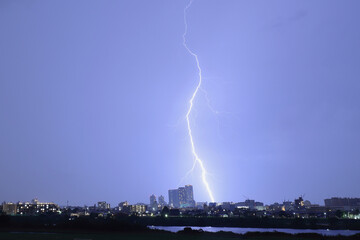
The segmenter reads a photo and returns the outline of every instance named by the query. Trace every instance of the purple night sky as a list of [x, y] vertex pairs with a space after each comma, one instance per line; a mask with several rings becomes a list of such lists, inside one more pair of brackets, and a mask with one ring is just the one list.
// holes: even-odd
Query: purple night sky
[[[195, 61], [182, 44], [184, 28], [183, 10], [188, 0], [59, 1], [33, 0], [0, 0], [0, 190], [0, 201], [25, 201], [37, 197], [42, 201], [53, 201], [59, 204], [83, 205], [105, 200], [113, 205], [126, 200], [131, 203], [148, 202], [151, 194], [167, 196], [167, 191], [180, 185], [193, 184], [195, 201], [210, 201], [201, 179], [199, 167], [181, 182], [193, 162], [185, 118], [191, 96], [198, 81]], [[330, 197], [360, 197], [360, 146], [360, 0], [247, 0], [195, 0], [187, 13], [188, 30], [187, 45], [198, 55], [203, 74], [203, 90], [195, 98], [191, 121], [196, 148], [208, 171], [208, 179], [216, 201], [243, 201], [248, 198], [267, 203], [293, 200], [303, 194], [310, 202], [323, 204], [323, 199]]]

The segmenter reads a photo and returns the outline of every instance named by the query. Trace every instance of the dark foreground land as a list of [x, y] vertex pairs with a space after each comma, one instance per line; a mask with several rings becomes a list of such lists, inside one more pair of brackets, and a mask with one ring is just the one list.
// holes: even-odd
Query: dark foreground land
[[[142, 239], [156, 239], [160, 240], [165, 239], [177, 240], [188, 239], [208, 239], [212, 240], [223, 239], [244, 239], [255, 240], [259, 239], [272, 240], [283, 240], [287, 239], [306, 240], [324, 239], [337, 240], [351, 240], [360, 239], [360, 234], [349, 236], [324, 236], [317, 234], [295, 234], [295, 235], [277, 232], [271, 232], [265, 233], [255, 232], [243, 234], [237, 234], [229, 232], [224, 232], [212, 233], [199, 231], [188, 228], [177, 233], [147, 229], [146, 225], [150, 220], [145, 218], [131, 217], [94, 218], [90, 217], [76, 218], [74, 219], [64, 216], [26, 216], [20, 217], [0, 216], [0, 239], [15, 240], [82, 240], [90, 239], [95, 240], [104, 240], [127, 239], [131, 240]], [[189, 223], [196, 225], [200, 224], [193, 224], [194, 218]], [[172, 223], [176, 220], [175, 218], [169, 222]], [[184, 223], [182, 219], [181, 223]]]
[[295, 235], [277, 232], [265, 233], [254, 232], [241, 235], [228, 232], [208, 233], [210, 232], [201, 232], [189, 229], [176, 233], [161, 231], [151, 230], [143, 232], [142, 231], [136, 232], [80, 232], [76, 231], [72, 232], [0, 232], [0, 239], [13, 240], [91, 240], [118, 240], [120, 239], [137, 240], [143, 239], [156, 240], [202, 240], [208, 239], [209, 240], [227, 240], [236, 239], [259, 240], [263, 239], [266, 240], [356, 240], [360, 239], [360, 234], [347, 237], [341, 236], [324, 236], [317, 234], [295, 234]]

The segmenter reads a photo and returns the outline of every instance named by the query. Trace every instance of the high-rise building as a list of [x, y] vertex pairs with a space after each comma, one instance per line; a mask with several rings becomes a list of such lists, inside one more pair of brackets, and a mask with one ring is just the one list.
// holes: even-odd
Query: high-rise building
[[191, 202], [194, 200], [193, 193], [193, 186], [191, 185], [185, 185], [186, 198], [186, 202], [190, 203]]
[[170, 190], [169, 191], [169, 205], [172, 207], [178, 208], [179, 207], [184, 208], [191, 207], [195, 207], [195, 203], [193, 195], [193, 189], [192, 185], [187, 185], [184, 187], [179, 187], [178, 189]]
[[156, 197], [153, 193], [150, 197], [150, 206], [153, 206], [156, 202]]
[[156, 200], [156, 197], [153, 193], [150, 197], [150, 210], [153, 211], [157, 211], [158, 209], [158, 204]]
[[158, 199], [158, 202], [161, 207], [164, 207], [166, 204], [166, 200], [165, 202], [164, 196], [160, 195]]
[[187, 200], [186, 191], [185, 187], [179, 187], [178, 190], [179, 201], [180, 207], [185, 207], [187, 202], [186, 200], [186, 198]]
[[191, 185], [187, 185], [185, 186], [186, 196], [186, 203], [188, 207], [195, 207], [196, 204], [194, 200], [193, 193], [193, 186]]
[[179, 198], [179, 193], [178, 189], [173, 189], [168, 191], [169, 200], [169, 204], [171, 207], [175, 207], [176, 208], [180, 207]]

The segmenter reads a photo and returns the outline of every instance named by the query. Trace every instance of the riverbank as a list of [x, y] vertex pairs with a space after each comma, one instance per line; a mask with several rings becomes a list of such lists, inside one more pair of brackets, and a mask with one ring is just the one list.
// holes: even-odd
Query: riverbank
[[196, 226], [227, 227], [256, 228], [278, 228], [301, 229], [326, 229], [341, 230], [345, 229], [350, 230], [360, 230], [360, 220], [350, 219], [324, 218], [280, 218], [252, 217], [242, 218], [236, 217], [232, 218], [210, 217], [142, 217], [134, 220], [139, 224], [146, 226]]
[[[352, 239], [360, 239], [360, 234], [346, 237], [324, 236], [312, 233], [306, 233], [294, 234], [275, 232], [249, 232], [242, 234], [233, 233], [224, 231], [215, 233], [186, 229], [182, 231], [175, 233], [157, 230], [151, 230], [146, 226], [202, 226], [225, 227], [238, 227], [262, 228], [317, 229], [325, 228], [326, 224], [330, 224], [335, 229], [345, 229], [360, 230], [360, 221], [350, 222], [340, 219], [333, 220], [331, 219], [322, 219], [325, 221], [310, 221], [313, 219], [276, 219], [254, 218], [221, 218], [199, 217], [147, 217], [125, 216], [113, 216], [106, 218], [93, 217], [87, 216], [76, 218], [70, 218], [64, 215], [54, 215], [50, 216], [0, 216], [0, 239], [21, 240], [28, 240], [76, 239], [131, 239], [210, 239], [277, 239], [281, 240], [288, 239]], [[312, 223], [314, 228], [308, 227], [309, 223]]]
[[222, 227], [208, 227], [188, 226], [149, 226], [150, 229], [163, 230], [173, 232], [178, 232], [185, 229], [187, 227], [189, 227], [194, 230], [201, 230], [207, 232], [219, 232], [221, 231], [226, 232], [230, 232], [240, 234], [245, 234], [249, 232], [258, 232], [262, 233], [267, 232], [275, 232], [293, 234], [300, 234], [309, 233], [314, 234], [314, 233], [326, 236], [335, 236], [339, 235], [346, 236], [350, 236], [360, 234], [360, 230], [341, 230], [319, 229], [296, 229], [274, 228], [244, 228]]

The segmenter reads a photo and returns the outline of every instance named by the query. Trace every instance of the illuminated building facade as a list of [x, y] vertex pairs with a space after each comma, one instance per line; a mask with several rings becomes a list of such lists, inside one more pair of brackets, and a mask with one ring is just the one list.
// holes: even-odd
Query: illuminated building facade
[[195, 203], [193, 195], [193, 189], [192, 185], [187, 185], [184, 187], [179, 187], [178, 189], [170, 190], [169, 191], [169, 204], [171, 207], [178, 208], [182, 208], [195, 207]]
[[102, 210], [106, 210], [110, 209], [110, 204], [106, 203], [106, 201], [100, 201], [102, 202], [98, 202], [98, 209]]
[[179, 187], [178, 190], [178, 194], [180, 207], [184, 207], [186, 204], [186, 191], [185, 187]]
[[178, 189], [171, 189], [173, 190], [169, 190], [168, 193], [169, 199], [169, 203], [170, 207], [172, 207], [176, 208], [180, 207], [179, 198], [179, 194]]
[[146, 212], [147, 208], [145, 204], [136, 204], [134, 205], [129, 205], [130, 209], [130, 212], [133, 213], [141, 214]]
[[193, 186], [191, 185], [185, 185], [186, 199], [186, 203], [188, 207], [195, 207], [195, 203], [193, 193]]
[[15, 204], [16, 203], [3, 203], [2, 208], [3, 206], [3, 212], [8, 215], [25, 215], [30, 216], [46, 214], [56, 214], [60, 213], [60, 208], [57, 204], [51, 203], [43, 203], [36, 200], [31, 201], [33, 202], [19, 202]]
[[5, 201], [2, 205], [2, 212], [6, 214], [7, 215], [16, 215], [17, 213], [17, 204], [11, 203], [5, 203]]

